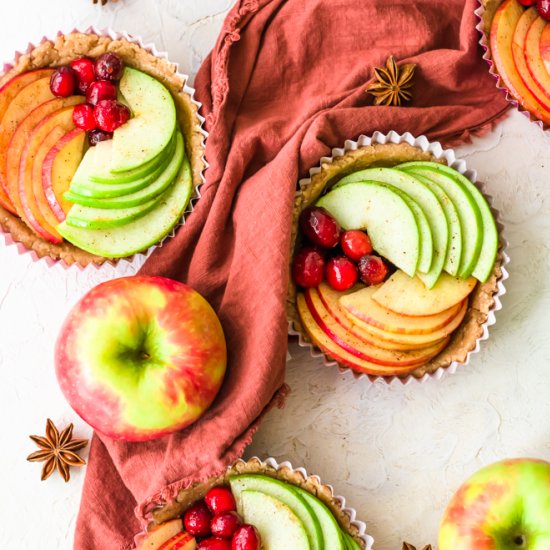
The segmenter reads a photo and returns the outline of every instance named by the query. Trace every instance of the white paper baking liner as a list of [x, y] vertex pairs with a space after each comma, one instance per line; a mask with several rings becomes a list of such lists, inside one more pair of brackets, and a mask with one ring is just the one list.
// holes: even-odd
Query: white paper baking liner
[[391, 130], [387, 135], [376, 131], [371, 137], [361, 135], [357, 141], [346, 140], [343, 148], [333, 148], [331, 157], [322, 157], [319, 165], [309, 170], [310, 177], [300, 180], [296, 197], [300, 196], [302, 190], [311, 184], [311, 177], [321, 171], [321, 164], [332, 163], [336, 157], [342, 157], [346, 152], [374, 144], [398, 143], [405, 143], [430, 153], [437, 159], [444, 159], [447, 164], [471, 180], [482, 192], [491, 207], [499, 232], [500, 251], [502, 255], [501, 276], [498, 282], [497, 292], [493, 295], [494, 303], [488, 314], [487, 320], [482, 325], [483, 332], [476, 342], [475, 348], [469, 351], [464, 362], [454, 362], [446, 367], [441, 367], [432, 373], [427, 373], [420, 377], [416, 377], [411, 374], [404, 377], [394, 376], [388, 377], [376, 376], [358, 372], [342, 365], [328, 357], [314, 345], [310, 341], [308, 337], [289, 319], [288, 330], [289, 335], [298, 337], [298, 342], [301, 347], [309, 349], [312, 357], [321, 359], [326, 367], [338, 367], [342, 373], [350, 372], [355, 378], [365, 378], [372, 382], [382, 378], [386, 384], [406, 385], [416, 382], [424, 382], [430, 379], [439, 380], [446, 374], [455, 373], [459, 367], [464, 367], [468, 365], [472, 356], [480, 350], [481, 342], [489, 338], [489, 329], [496, 321], [495, 312], [502, 308], [500, 299], [506, 291], [503, 283], [509, 276], [505, 266], [510, 262], [505, 250], [507, 243], [502, 236], [504, 227], [500, 220], [500, 213], [492, 206], [493, 198], [485, 192], [483, 184], [477, 181], [477, 174], [474, 170], [468, 169], [464, 160], [457, 159], [453, 149], [443, 149], [439, 142], [429, 142], [425, 136], [415, 137], [409, 133], [401, 135]]
[[[258, 461], [262, 467], [270, 467], [277, 471], [284, 469], [300, 475], [304, 481], [310, 478], [314, 479], [317, 483], [322, 485], [329, 490], [331, 497], [337, 502], [340, 509], [349, 519], [350, 523], [357, 531], [356, 538], [360, 539], [363, 545], [364, 550], [372, 550], [374, 539], [366, 533], [367, 525], [362, 521], [358, 520], [356, 510], [346, 505], [345, 497], [334, 494], [334, 490], [332, 486], [322, 482], [319, 476], [308, 474], [305, 468], [302, 467], [294, 468], [290, 462], [286, 461], [278, 463], [276, 459], [271, 457], [262, 460], [257, 457], [252, 457], [247, 461], [240, 459], [227, 468], [232, 468], [234, 464], [243, 463], [250, 461]], [[135, 536], [135, 544], [138, 548], [147, 533], [143, 532]], [[325, 550], [333, 550], [328, 548]]]
[[[195, 99], [195, 90], [188, 85], [189, 76], [180, 72], [178, 64], [170, 61], [167, 52], [159, 51], [153, 43], [145, 43], [140, 36], [132, 36], [125, 32], [116, 31], [110, 28], [100, 30], [93, 26], [82, 31], [74, 27], [70, 32], [59, 31], [55, 37], [76, 33], [96, 34], [100, 36], [109, 37], [114, 40], [123, 39], [142, 48], [158, 58], [166, 60], [176, 68], [176, 75], [183, 79], [184, 84], [182, 91], [190, 97], [193, 103], [197, 108], [196, 118], [198, 120], [202, 137], [201, 144], [203, 151], [202, 160], [204, 165], [201, 174], [201, 183], [195, 186], [192, 196], [181, 220], [163, 240], [145, 251], [126, 258], [114, 259], [108, 259], [102, 264], [91, 263], [86, 266], [75, 263], [70, 265], [61, 259], [54, 259], [48, 256], [41, 257], [34, 250], [30, 250], [23, 244], [17, 241], [0, 226], [0, 236], [7, 246], [15, 246], [20, 255], [28, 254], [34, 262], [43, 261], [49, 266], [60, 266], [67, 270], [72, 267], [82, 270], [89, 268], [101, 269], [103, 265], [109, 264], [113, 266], [120, 264], [129, 264], [139, 267], [144, 259], [150, 255], [156, 247], [161, 247], [169, 239], [174, 237], [179, 227], [185, 224], [186, 217], [192, 212], [197, 201], [201, 197], [200, 188], [205, 182], [204, 172], [209, 167], [204, 154], [205, 144], [208, 134], [204, 128], [204, 118], [200, 114], [201, 103]], [[15, 67], [22, 56], [31, 53], [38, 45], [55, 40], [45, 36], [36, 44], [29, 43], [25, 51], [16, 51], [13, 62], [4, 64], [0, 77]]]
[[494, 78], [496, 82], [496, 87], [503, 92], [507, 100], [525, 116], [538, 125], [544, 130], [548, 130], [550, 126], [536, 117], [536, 116], [522, 106], [511, 94], [499, 74], [492, 58], [489, 39], [486, 34], [484, 29], [485, 25], [485, 0], [479, 0], [479, 6], [474, 12], [478, 19], [478, 23], [476, 27], [481, 36], [479, 43], [483, 50], [483, 58], [487, 63], [489, 67], [489, 72]]

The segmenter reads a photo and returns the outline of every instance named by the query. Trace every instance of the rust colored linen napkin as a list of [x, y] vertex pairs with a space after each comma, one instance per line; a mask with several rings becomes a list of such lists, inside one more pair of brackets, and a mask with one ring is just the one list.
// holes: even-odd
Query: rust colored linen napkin
[[[287, 290], [291, 217], [296, 184], [319, 159], [348, 139], [379, 130], [424, 134], [435, 141], [462, 138], [487, 127], [505, 112], [508, 104], [490, 76], [478, 50], [474, 0], [239, 0], [227, 16], [216, 45], [196, 76], [196, 91], [206, 117], [208, 172], [197, 207], [176, 237], [155, 251], [140, 273], [172, 277], [190, 284], [207, 298], [219, 314], [228, 340], [229, 364], [224, 386], [213, 406], [202, 419], [183, 432], [147, 443], [122, 443], [94, 435], [76, 532], [75, 549], [131, 549], [134, 535], [142, 528], [144, 515], [157, 502], [174, 497], [180, 489], [220, 471], [243, 453], [264, 412], [281, 396], [284, 380], [287, 334], [285, 299]], [[366, 91], [375, 66], [380, 66], [391, 53], [401, 62], [418, 63], [410, 107], [375, 107]]]

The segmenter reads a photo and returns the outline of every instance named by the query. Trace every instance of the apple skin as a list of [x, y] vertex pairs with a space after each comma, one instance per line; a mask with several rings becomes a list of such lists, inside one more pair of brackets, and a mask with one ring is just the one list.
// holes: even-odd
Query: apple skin
[[202, 296], [185, 284], [165, 278], [136, 276], [117, 279], [100, 284], [85, 295], [69, 314], [58, 337], [55, 354], [56, 374], [62, 391], [73, 409], [96, 430], [112, 438], [130, 441], [145, 441], [183, 429], [197, 420], [212, 403], [222, 384], [227, 362], [226, 342], [221, 325], [214, 311]]
[[439, 533], [438, 550], [544, 550], [550, 548], [550, 463], [534, 459], [511, 459], [487, 466], [476, 473], [462, 485], [453, 497], [444, 514]]

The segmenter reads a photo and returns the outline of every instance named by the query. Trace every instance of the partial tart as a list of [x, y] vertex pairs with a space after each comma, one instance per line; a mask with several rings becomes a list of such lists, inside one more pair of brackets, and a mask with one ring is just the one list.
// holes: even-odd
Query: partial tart
[[335, 496], [331, 486], [323, 484], [317, 476], [309, 476], [303, 468], [294, 469], [288, 462], [279, 464], [272, 458], [262, 461], [255, 457], [247, 461], [240, 460], [235, 463], [222, 475], [180, 491], [174, 502], [165, 504], [154, 509], [146, 532], [136, 537], [137, 548], [141, 550], [150, 549], [174, 550], [181, 541], [185, 541], [185, 550], [194, 550], [198, 541], [210, 536], [193, 536], [185, 514], [197, 506], [210, 506], [209, 491], [214, 488], [223, 488], [233, 494], [236, 509], [241, 521], [256, 528], [261, 538], [261, 550], [302, 550], [307, 548], [339, 550], [369, 550], [372, 546], [373, 539], [365, 533], [365, 524], [356, 520], [354, 510], [346, 507], [344, 498]]
[[491, 73], [497, 80], [497, 86], [506, 93], [506, 97], [532, 120], [541, 123], [545, 129], [550, 123], [550, 23], [539, 15], [536, 4], [525, 6], [517, 0], [480, 0], [481, 7], [475, 12], [481, 20], [477, 27], [481, 34], [481, 44], [485, 51], [484, 58], [489, 64]]
[[[103, 33], [92, 30], [61, 35], [54, 40], [44, 40], [17, 57], [0, 80], [0, 126], [4, 136], [0, 145], [2, 188], [0, 196], [0, 227], [8, 239], [41, 258], [84, 266], [122, 258], [129, 258], [161, 242], [182, 220], [192, 198], [196, 198], [204, 167], [204, 131], [196, 102], [184, 76], [160, 53], [125, 34]], [[49, 85], [53, 71], [83, 57], [93, 62], [106, 53], [114, 53], [124, 62], [125, 70], [117, 85], [117, 102], [129, 106], [132, 117], [114, 130], [113, 139], [90, 147], [85, 131], [75, 127], [73, 111], [89, 100], [77, 91], [68, 97], [55, 97]], [[153, 131], [157, 119], [165, 115], [169, 135], [159, 135]], [[149, 141], [148, 133], [157, 137]]]
[[[502, 281], [506, 276], [503, 265], [506, 258], [495, 215], [471, 173], [467, 173], [451, 151], [442, 151], [439, 144], [430, 144], [423, 138], [416, 140], [409, 135], [402, 136], [392, 133], [388, 136], [361, 137], [358, 143], [347, 141], [345, 149], [335, 149], [333, 158], [323, 158], [320, 167], [310, 170], [311, 177], [300, 182], [301, 189], [295, 202], [291, 255], [293, 259], [287, 307], [291, 334], [298, 334], [303, 344], [321, 349], [327, 361], [371, 377], [399, 378], [404, 380], [442, 373], [444, 369], [467, 363], [470, 353], [478, 349], [478, 341], [488, 336], [487, 325], [494, 323], [494, 310], [500, 308], [499, 295], [503, 292]], [[342, 235], [347, 231], [365, 231], [371, 240], [373, 249], [368, 254], [386, 267], [382, 277], [372, 282], [357, 263], [357, 277], [350, 279], [349, 288], [338, 287], [342, 281], [328, 274], [333, 257], [346, 260], [342, 240], [331, 249], [323, 249], [304, 225], [304, 211], [309, 212], [320, 207], [340, 224]], [[297, 256], [312, 246], [324, 259], [325, 276], [311, 282], [296, 276]]]

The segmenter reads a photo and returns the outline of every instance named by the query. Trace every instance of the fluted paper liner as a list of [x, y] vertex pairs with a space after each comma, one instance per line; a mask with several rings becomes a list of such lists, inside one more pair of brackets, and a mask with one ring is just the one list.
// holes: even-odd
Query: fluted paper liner
[[309, 349], [312, 356], [320, 359], [326, 366], [339, 367], [342, 372], [351, 371], [356, 378], [366, 378], [372, 382], [379, 378], [388, 383], [408, 384], [414, 381], [425, 381], [429, 379], [441, 379], [445, 373], [455, 373], [458, 367], [468, 365], [472, 356], [479, 351], [482, 342], [489, 338], [489, 327], [496, 322], [495, 312], [502, 308], [500, 298], [505, 292], [504, 282], [509, 276], [504, 266], [510, 261], [505, 252], [506, 243], [502, 236], [503, 226], [499, 219], [499, 213], [492, 206], [492, 198], [483, 192], [483, 184], [478, 182], [476, 172], [467, 168], [463, 160], [457, 159], [453, 150], [444, 148], [437, 142], [430, 143], [425, 136], [416, 138], [409, 133], [401, 135], [393, 131], [386, 135], [376, 131], [372, 137], [362, 136], [356, 141], [347, 140], [342, 148], [333, 148], [331, 157], [323, 157], [318, 166], [309, 170], [310, 177], [300, 180], [296, 195], [292, 235], [291, 257], [294, 256], [298, 231], [298, 220], [300, 212], [318, 199], [328, 184], [346, 174], [373, 166], [394, 166], [402, 162], [417, 160], [429, 160], [447, 164], [468, 178], [481, 190], [491, 206], [499, 232], [499, 250], [493, 273], [486, 283], [477, 285], [470, 298], [468, 310], [462, 323], [453, 333], [449, 344], [435, 357], [424, 365], [401, 376], [382, 377], [359, 372], [340, 364], [313, 344], [302, 326], [296, 307], [296, 289], [291, 280], [287, 302], [290, 335], [297, 336], [299, 345]]
[[475, 14], [479, 20], [476, 28], [479, 32], [481, 36], [479, 43], [483, 50], [483, 58], [487, 63], [489, 68], [489, 72], [494, 78], [496, 82], [496, 87], [502, 91], [509, 102], [532, 121], [539, 125], [544, 130], [548, 130], [550, 126], [536, 117], [536, 115], [525, 109], [512, 95], [499, 74], [492, 58], [490, 43], [490, 29], [493, 18], [498, 7], [504, 0], [478, 0], [480, 5], [475, 11]]
[[[361, 546], [365, 550], [372, 550], [373, 538], [366, 533], [366, 524], [358, 520], [356, 511], [347, 505], [344, 497], [335, 495], [332, 485], [324, 484], [317, 475], [309, 475], [303, 467], [295, 468], [287, 461], [279, 463], [272, 457], [262, 460], [257, 457], [253, 457], [247, 461], [239, 460], [229, 467], [224, 474], [211, 478], [204, 483], [197, 484], [185, 490], [181, 491], [174, 502], [165, 504], [152, 509], [149, 514], [151, 522], [149, 527], [156, 525], [181, 516], [190, 505], [203, 497], [210, 488], [220, 485], [227, 484], [230, 476], [249, 473], [266, 475], [301, 487], [317, 497], [326, 504], [336, 518], [342, 529], [351, 535]], [[145, 531], [136, 536], [135, 541], [138, 549], [145, 536]]]
[[7, 245], [14, 245], [20, 254], [30, 254], [34, 261], [45, 261], [49, 266], [60, 265], [65, 268], [75, 265], [82, 269], [89, 265], [98, 267], [105, 263], [115, 265], [121, 262], [132, 263], [147, 256], [158, 246], [162, 246], [165, 241], [174, 236], [178, 228], [184, 224], [186, 216], [193, 211], [195, 202], [200, 198], [200, 188], [204, 181], [204, 171], [208, 166], [204, 155], [207, 132], [203, 129], [204, 118], [198, 113], [202, 105], [194, 99], [195, 90], [188, 85], [188, 76], [179, 72], [178, 65], [169, 61], [167, 53], [157, 50], [153, 44], [146, 43], [139, 37], [108, 29], [98, 29], [91, 27], [83, 31], [74, 29], [68, 33], [58, 32], [55, 39], [43, 37], [37, 45], [29, 44], [24, 52], [17, 51], [12, 62], [4, 65], [0, 81], [1, 85], [17, 74], [41, 67], [54, 67], [81, 56], [96, 57], [105, 51], [111, 51], [121, 54], [130, 65], [143, 70], [157, 78], [170, 89], [176, 103], [179, 121], [185, 138], [186, 152], [192, 167], [194, 191], [181, 220], [165, 238], [145, 251], [126, 258], [112, 259], [98, 257], [81, 250], [67, 242], [55, 246], [39, 238], [18, 218], [0, 207], [0, 235]]

